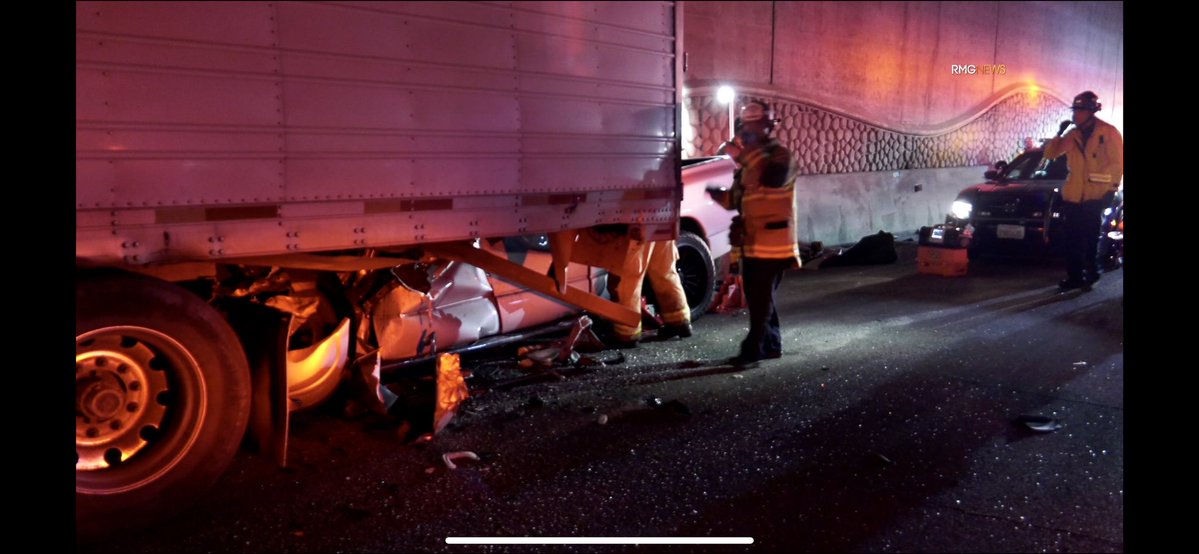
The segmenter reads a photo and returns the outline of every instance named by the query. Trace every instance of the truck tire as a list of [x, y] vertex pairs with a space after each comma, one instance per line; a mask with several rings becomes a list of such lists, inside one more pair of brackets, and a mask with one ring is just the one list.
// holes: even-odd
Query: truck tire
[[699, 236], [687, 231], [682, 231], [677, 241], [679, 259], [676, 265], [690, 309], [691, 320], [695, 321], [706, 312], [714, 298], [716, 283], [716, 269], [709, 247]]
[[185, 289], [160, 280], [118, 272], [105, 272], [78, 276], [76, 290], [76, 532], [82, 542], [155, 523], [182, 510], [215, 482], [233, 459], [247, 425], [250, 402], [250, 379], [247, 361], [237, 336], [217, 311]]

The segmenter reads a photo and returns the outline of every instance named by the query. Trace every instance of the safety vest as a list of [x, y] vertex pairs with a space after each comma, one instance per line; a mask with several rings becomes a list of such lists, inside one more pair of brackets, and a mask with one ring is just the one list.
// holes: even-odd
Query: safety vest
[[[798, 165], [794, 157], [774, 139], [762, 148], [742, 154], [738, 160], [742, 166], [740, 174], [741, 198], [741, 212], [745, 222], [745, 238], [744, 255], [751, 258], [794, 259], [798, 265], [800, 259], [797, 238], [795, 190], [795, 183], [798, 172]], [[780, 187], [770, 187], [762, 184], [762, 174], [770, 164], [778, 164], [786, 162], [788, 167], [785, 183]]]

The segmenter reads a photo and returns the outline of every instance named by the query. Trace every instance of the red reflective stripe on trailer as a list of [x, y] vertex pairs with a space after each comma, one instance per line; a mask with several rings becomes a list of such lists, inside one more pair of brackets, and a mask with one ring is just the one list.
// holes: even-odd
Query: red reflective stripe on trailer
[[155, 210], [155, 223], [186, 223], [212, 221], [229, 221], [251, 219], [272, 219], [279, 216], [280, 205], [276, 204], [271, 205], [216, 207], [194, 207], [160, 208]]
[[447, 211], [453, 209], [454, 201], [450, 198], [432, 198], [430, 199], [402, 199], [372, 200], [364, 202], [364, 214], [370, 214], [417, 211]]

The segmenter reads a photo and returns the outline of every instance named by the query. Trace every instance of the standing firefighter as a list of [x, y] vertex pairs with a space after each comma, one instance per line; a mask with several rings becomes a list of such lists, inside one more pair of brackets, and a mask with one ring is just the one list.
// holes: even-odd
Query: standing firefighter
[[[1121, 135], [1115, 127], [1094, 116], [1102, 108], [1095, 93], [1087, 91], [1076, 96], [1072, 103], [1073, 119], [1062, 122], [1057, 136], [1046, 143], [1044, 150], [1046, 160], [1066, 154], [1069, 174], [1062, 190], [1063, 235], [1066, 255], [1067, 279], [1058, 283], [1061, 290], [1080, 288], [1087, 292], [1098, 279], [1097, 252], [1103, 210], [1110, 206], [1123, 175], [1123, 147]], [[1072, 123], [1076, 127], [1061, 136]]]
[[714, 200], [726, 208], [739, 210], [739, 217], [730, 233], [730, 241], [743, 252], [741, 264], [750, 317], [750, 328], [747, 336], [741, 344], [739, 355], [731, 360], [736, 366], [782, 356], [782, 344], [778, 314], [775, 305], [775, 292], [786, 270], [800, 266], [796, 226], [795, 184], [797, 165], [795, 158], [771, 134], [776, 122], [773, 112], [766, 103], [754, 100], [742, 108], [736, 137], [721, 147], [740, 165], [731, 191], [709, 190]]

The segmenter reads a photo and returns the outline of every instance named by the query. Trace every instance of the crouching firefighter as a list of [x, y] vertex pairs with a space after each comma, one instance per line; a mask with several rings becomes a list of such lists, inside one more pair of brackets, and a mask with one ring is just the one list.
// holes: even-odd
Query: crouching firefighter
[[[580, 233], [572, 253], [572, 261], [605, 268], [609, 271], [607, 288], [614, 301], [636, 312], [642, 311], [642, 286], [647, 277], [658, 301], [659, 315], [664, 324], [657, 334], [658, 339], [691, 336], [690, 311], [676, 265], [679, 256], [675, 239], [649, 240], [639, 225], [599, 225]], [[610, 346], [624, 348], [635, 346], [641, 338], [642, 327], [639, 321], [635, 327], [613, 322], [613, 336], [604, 341]]]

